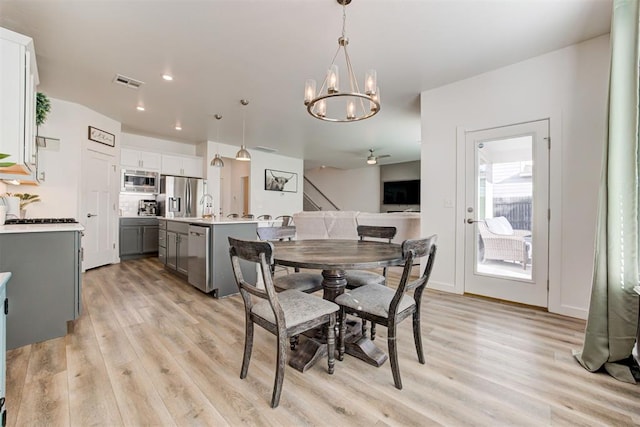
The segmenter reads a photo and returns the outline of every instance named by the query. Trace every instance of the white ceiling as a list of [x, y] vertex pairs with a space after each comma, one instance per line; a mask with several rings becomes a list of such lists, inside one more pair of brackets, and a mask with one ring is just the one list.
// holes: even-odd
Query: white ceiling
[[[310, 117], [303, 104], [304, 80], [311, 78], [321, 81], [335, 51], [342, 26], [342, 7], [334, 0], [212, 0], [188, 1], [0, 0], [0, 26], [31, 36], [35, 41], [40, 80], [39, 90], [53, 97], [79, 103], [121, 122], [125, 131], [197, 144], [205, 140], [216, 140], [217, 124], [212, 115], [220, 113], [220, 142], [239, 146], [242, 139], [242, 109], [239, 100], [244, 97], [251, 102], [246, 108], [246, 147], [265, 146], [277, 149], [279, 154], [305, 159], [305, 169], [324, 165], [341, 168], [364, 167], [369, 147], [378, 155], [392, 154], [378, 163], [387, 164], [419, 159], [421, 132], [419, 97], [420, 92], [549, 52], [609, 32], [612, 0], [354, 0], [347, 8], [346, 36], [350, 38], [349, 54], [361, 85], [366, 69], [376, 68], [382, 103], [381, 112], [369, 120], [350, 123], [328, 123]], [[138, 91], [112, 83], [116, 72], [146, 83]], [[169, 83], [160, 78], [167, 71], [176, 79]], [[139, 101], [145, 104], [145, 112], [135, 111]], [[173, 130], [177, 120], [184, 130]]]

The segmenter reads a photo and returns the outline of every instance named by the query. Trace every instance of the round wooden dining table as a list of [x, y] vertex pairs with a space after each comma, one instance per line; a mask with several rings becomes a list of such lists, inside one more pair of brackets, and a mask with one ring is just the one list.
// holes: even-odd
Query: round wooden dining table
[[[273, 242], [275, 263], [284, 266], [322, 270], [324, 299], [334, 301], [336, 297], [344, 292], [347, 282], [345, 276], [348, 269], [369, 269], [400, 265], [403, 261], [401, 245], [375, 241], [324, 239], [313, 240], [279, 241]], [[375, 366], [380, 366], [386, 361], [387, 355], [373, 344], [372, 340], [362, 335], [359, 323], [354, 325], [349, 325], [345, 341], [347, 353]], [[289, 364], [296, 369], [303, 372], [328, 353], [321, 333], [303, 342], [292, 354]]]

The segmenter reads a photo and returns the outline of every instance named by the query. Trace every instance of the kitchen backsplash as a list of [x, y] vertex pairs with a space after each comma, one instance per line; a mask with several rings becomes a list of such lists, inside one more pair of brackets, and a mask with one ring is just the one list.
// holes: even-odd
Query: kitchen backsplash
[[157, 196], [146, 194], [147, 195], [127, 194], [121, 193], [119, 197], [119, 214], [123, 217], [138, 216], [138, 208], [140, 200], [155, 200]]

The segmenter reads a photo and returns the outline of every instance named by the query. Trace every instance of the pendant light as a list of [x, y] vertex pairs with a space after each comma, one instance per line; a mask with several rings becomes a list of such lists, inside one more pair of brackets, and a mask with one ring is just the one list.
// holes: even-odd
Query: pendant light
[[219, 135], [220, 121], [223, 117], [219, 114], [217, 114], [213, 117], [215, 117], [218, 123], [217, 128], [217, 136], [216, 140], [217, 144], [217, 151], [213, 159], [211, 160], [210, 165], [214, 167], [224, 167], [224, 163], [222, 159], [219, 154]]
[[[243, 113], [242, 136], [242, 142], [241, 149], [237, 153], [235, 159], [241, 161], [250, 161], [251, 159], [250, 153], [246, 150], [245, 145], [245, 129], [246, 109], [243, 109]], [[249, 104], [249, 100], [243, 99], [239, 101], [245, 108]]]

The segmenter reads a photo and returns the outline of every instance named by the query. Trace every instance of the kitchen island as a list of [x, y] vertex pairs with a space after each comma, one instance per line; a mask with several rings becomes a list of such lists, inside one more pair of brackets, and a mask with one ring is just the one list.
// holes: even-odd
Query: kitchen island
[[77, 318], [81, 311], [81, 233], [84, 227], [77, 223], [68, 224], [17, 224], [0, 226], [0, 271], [12, 272], [11, 280], [7, 288], [9, 311], [7, 318], [7, 350], [33, 343], [64, 336], [67, 332], [67, 322]]
[[[228, 296], [238, 293], [237, 287], [231, 266], [228, 240], [229, 236], [247, 240], [254, 240], [258, 237], [256, 230], [260, 222], [255, 220], [235, 219], [212, 220], [200, 218], [160, 218], [159, 223], [159, 259], [164, 265], [167, 270], [184, 278], [193, 286], [217, 298]], [[242, 270], [248, 280], [256, 280], [256, 271], [252, 266], [244, 265]]]

